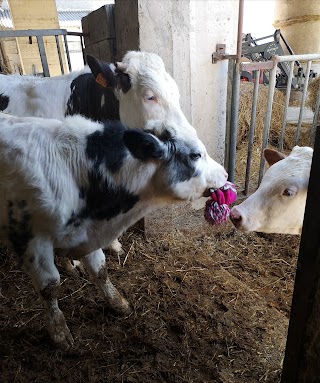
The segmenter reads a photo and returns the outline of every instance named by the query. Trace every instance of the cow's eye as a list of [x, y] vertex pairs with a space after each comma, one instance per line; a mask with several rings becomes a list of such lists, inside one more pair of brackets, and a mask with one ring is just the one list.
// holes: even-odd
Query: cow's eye
[[296, 191], [292, 189], [291, 189], [287, 188], [289, 189], [285, 189], [282, 194], [283, 196], [290, 197], [294, 196], [296, 193]]
[[200, 158], [201, 158], [201, 153], [190, 153], [189, 158], [190, 156], [190, 159], [194, 161]]
[[151, 92], [147, 92], [144, 97], [145, 101], [156, 101], [156, 96]]

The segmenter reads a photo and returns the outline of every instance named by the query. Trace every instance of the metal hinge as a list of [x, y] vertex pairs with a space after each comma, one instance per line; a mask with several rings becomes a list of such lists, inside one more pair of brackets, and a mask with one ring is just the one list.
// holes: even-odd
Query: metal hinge
[[216, 50], [213, 54], [212, 52], [212, 63], [214, 64], [218, 62], [220, 60], [231, 59], [235, 59], [236, 57], [236, 55], [230, 55], [225, 53], [226, 49], [226, 44], [217, 44], [216, 46]]

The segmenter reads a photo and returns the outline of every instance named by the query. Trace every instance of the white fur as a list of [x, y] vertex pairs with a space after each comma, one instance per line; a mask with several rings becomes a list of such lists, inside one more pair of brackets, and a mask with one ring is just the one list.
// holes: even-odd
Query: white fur
[[[231, 216], [241, 214], [241, 221], [238, 228], [244, 231], [254, 231], [270, 233], [295, 234], [301, 234], [301, 230], [303, 222], [309, 176], [313, 151], [310, 147], [301, 147], [295, 146], [289, 156], [273, 164], [266, 172], [258, 189], [242, 203], [231, 209]], [[282, 195], [286, 189], [293, 190], [293, 196]]]

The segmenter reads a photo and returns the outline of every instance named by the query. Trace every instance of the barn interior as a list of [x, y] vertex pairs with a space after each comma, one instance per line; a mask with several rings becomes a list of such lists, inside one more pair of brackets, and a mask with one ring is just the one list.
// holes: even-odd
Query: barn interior
[[[190, 204], [180, 204], [160, 210], [145, 218], [143, 223], [128, 230], [120, 239], [125, 255], [117, 256], [107, 252], [110, 277], [132, 306], [131, 314], [122, 317], [105, 307], [103, 299], [84, 270], [69, 272], [56, 260], [61, 276], [61, 294], [59, 301], [75, 340], [75, 346], [67, 351], [58, 350], [51, 344], [46, 329], [41, 302], [15, 256], [0, 246], [0, 380], [4, 382], [113, 382], [152, 383], [177, 382], [226, 383], [289, 382], [282, 375], [301, 236], [295, 235], [238, 232], [230, 221], [218, 226], [208, 225], [203, 216], [205, 198]], [[239, 53], [239, 14], [248, 20], [249, 8], [260, 8], [251, 1], [187, 0], [132, 0], [98, 1], [0, 0], [0, 72], [45, 76], [36, 37], [2, 37], [3, 31], [60, 29], [76, 33], [67, 36], [68, 50], [63, 35], [58, 35], [61, 57], [57, 54], [57, 40], [52, 36], [44, 36], [44, 43], [49, 76], [55, 76], [82, 68], [87, 53], [109, 62], [119, 61], [125, 52], [131, 49], [153, 51], [160, 55], [180, 88], [181, 108], [214, 159], [228, 168], [231, 160], [235, 162], [234, 182], [238, 189], [238, 204], [258, 187], [261, 156], [268, 104], [270, 72], [266, 71], [268, 82], [259, 81], [254, 139], [250, 149], [252, 153], [250, 184], [245, 194], [245, 184], [254, 82], [239, 78], [239, 104], [232, 104], [233, 70]], [[293, 91], [286, 107], [286, 86], [275, 86], [267, 145], [278, 150], [284, 111], [288, 107], [282, 151], [288, 155], [296, 143], [297, 125], [300, 129], [299, 146], [310, 146], [314, 126], [318, 123], [319, 101], [319, 59], [312, 61], [310, 80], [305, 87], [307, 61], [301, 61], [301, 88]], [[260, 1], [269, 9], [271, 24], [268, 30], [279, 29], [296, 55], [318, 54], [319, 50], [320, 3], [300, 0]], [[231, 157], [232, 134], [231, 109], [237, 107], [235, 156]], [[224, 56], [213, 62], [212, 56], [218, 52], [216, 44], [225, 44]], [[255, 30], [245, 30], [250, 24], [247, 20], [240, 33], [260, 33]], [[262, 26], [263, 11], [254, 14]], [[238, 63], [253, 61], [243, 56]], [[269, 33], [262, 29], [258, 39]]]

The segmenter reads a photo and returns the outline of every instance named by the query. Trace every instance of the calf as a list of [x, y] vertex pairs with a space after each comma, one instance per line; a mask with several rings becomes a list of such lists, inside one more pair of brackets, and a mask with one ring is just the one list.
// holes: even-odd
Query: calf
[[100, 248], [108, 245], [132, 224], [154, 209], [180, 200], [191, 201], [201, 197], [210, 187], [219, 188], [226, 182], [227, 174], [223, 168], [208, 156], [204, 146], [193, 130], [180, 135], [176, 126], [155, 122], [148, 124], [148, 131], [125, 128], [121, 123], [112, 121], [101, 123], [91, 121], [79, 116], [68, 117], [63, 121], [30, 117], [18, 118], [0, 113], [0, 194], [2, 202], [0, 206], [0, 238], [19, 258], [24, 270], [30, 277], [36, 290], [43, 300], [47, 319], [47, 326], [52, 341], [60, 347], [66, 349], [73, 344], [73, 340], [57, 301], [57, 293], [60, 277], [54, 262], [54, 251], [59, 256], [81, 259], [85, 267], [103, 293], [107, 304], [120, 313], [128, 312], [129, 305], [109, 280], [105, 264], [105, 256]]
[[[182, 131], [193, 130], [181, 110], [179, 102], [179, 91], [176, 83], [168, 73], [161, 58], [155, 53], [131, 51], [124, 56], [123, 60], [115, 65], [102, 62], [91, 56], [87, 57], [89, 66], [79, 72], [73, 72], [67, 75], [48, 78], [14, 75], [0, 75], [0, 111], [17, 116], [32, 116], [61, 119], [68, 115], [79, 114], [96, 121], [113, 120], [120, 120], [129, 127], [145, 127], [150, 120], [160, 120], [164, 122], [171, 122], [174, 128]], [[121, 253], [121, 245], [117, 240], [111, 246], [116, 251]]]
[[289, 156], [284, 156], [283, 154], [271, 149], [265, 149], [264, 155], [270, 167], [266, 172], [258, 189], [242, 203], [232, 208], [230, 214], [230, 218], [235, 227], [244, 231], [255, 231], [268, 233], [301, 234], [302, 227], [303, 223], [309, 177], [313, 152], [312, 148], [295, 146]]

